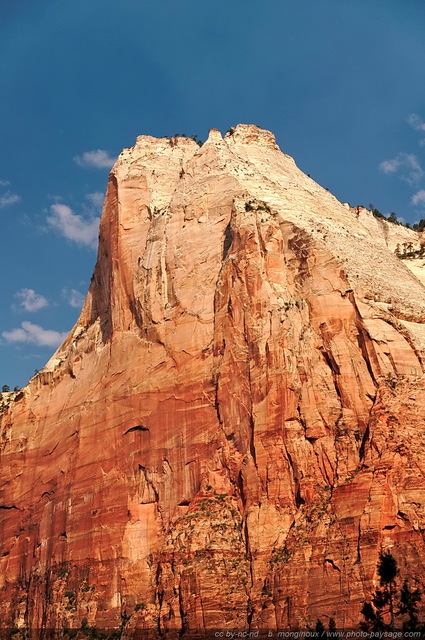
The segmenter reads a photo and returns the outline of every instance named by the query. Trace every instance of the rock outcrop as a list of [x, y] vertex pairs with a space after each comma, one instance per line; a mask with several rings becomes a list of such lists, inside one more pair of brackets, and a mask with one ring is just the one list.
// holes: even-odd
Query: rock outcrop
[[[374, 233], [366, 213], [350, 209], [300, 171], [292, 159], [278, 149], [273, 135], [252, 125], [239, 125], [224, 136], [214, 129], [201, 148], [191, 139], [139, 137], [133, 148], [124, 150], [111, 171], [100, 228], [98, 260], [82, 313], [71, 333], [44, 369], [21, 392], [4, 397], [1, 418], [1, 494], [0, 617], [5, 625], [30, 629], [118, 628], [130, 638], [133, 630], [150, 629], [170, 636], [212, 629], [298, 629], [333, 616], [339, 628], [358, 627], [361, 607], [379, 583], [376, 567], [380, 551], [390, 550], [400, 567], [400, 577], [419, 587], [425, 582], [425, 487], [424, 423], [425, 287], [394, 254], [392, 230]], [[415, 243], [415, 232], [403, 230]]]

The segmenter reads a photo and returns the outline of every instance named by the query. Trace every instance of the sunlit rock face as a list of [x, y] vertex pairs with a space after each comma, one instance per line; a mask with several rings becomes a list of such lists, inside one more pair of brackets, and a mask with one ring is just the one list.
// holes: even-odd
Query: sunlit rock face
[[192, 139], [139, 137], [134, 147], [123, 151], [111, 172], [101, 223], [98, 260], [82, 314], [69, 336], [43, 370], [19, 394], [4, 394], [1, 421], [1, 493], [0, 618], [5, 626], [56, 629], [89, 627], [119, 628], [130, 637], [134, 630], [151, 629], [173, 637], [213, 629], [298, 629], [333, 616], [339, 628], [357, 627], [362, 604], [380, 583], [375, 567], [381, 550], [390, 550], [398, 562], [400, 576], [421, 587], [425, 577], [424, 405], [425, 287], [394, 254], [397, 233], [416, 245], [417, 234], [374, 221], [372, 215], [343, 204], [299, 170], [292, 159], [278, 149], [273, 134], [251, 125], [238, 125], [223, 137], [215, 129], [201, 148]]

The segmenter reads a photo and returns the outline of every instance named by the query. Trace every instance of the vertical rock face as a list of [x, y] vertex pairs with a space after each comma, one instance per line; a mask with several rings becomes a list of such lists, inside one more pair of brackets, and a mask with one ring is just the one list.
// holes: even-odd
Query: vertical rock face
[[299, 170], [277, 146], [273, 135], [252, 125], [239, 125], [224, 137], [214, 129], [201, 149], [192, 139], [139, 137], [134, 148], [123, 151], [111, 172], [100, 229], [99, 256], [83, 311], [74, 329], [45, 368], [18, 394], [3, 395], [1, 422], [1, 495], [0, 616], [6, 626], [61, 629], [87, 624], [101, 628], [142, 629], [190, 633], [214, 628], [295, 629], [333, 616], [341, 629], [358, 626], [361, 606], [378, 584], [376, 565], [380, 550], [390, 550], [397, 560], [402, 578], [423, 586], [425, 578], [424, 406], [425, 288], [388, 247], [388, 235], [372, 234], [366, 212], [348, 208]]

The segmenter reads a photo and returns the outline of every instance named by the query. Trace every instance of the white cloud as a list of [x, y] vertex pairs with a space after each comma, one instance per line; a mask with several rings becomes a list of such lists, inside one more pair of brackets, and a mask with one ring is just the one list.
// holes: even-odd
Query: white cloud
[[63, 204], [55, 204], [51, 206], [52, 214], [47, 218], [47, 222], [50, 227], [60, 232], [65, 237], [77, 243], [93, 248], [97, 248], [97, 241], [99, 221], [98, 217], [88, 220], [84, 220], [79, 214], [74, 214], [70, 207]]
[[413, 195], [411, 201], [413, 205], [418, 206], [425, 205], [425, 190], [423, 188]]
[[92, 193], [86, 194], [86, 198], [90, 201], [95, 208], [100, 209], [102, 208], [104, 200], [104, 194], [101, 192], [96, 192]]
[[0, 179], [0, 185], [1, 187], [5, 186], [9, 186], [10, 184], [10, 182], [9, 181]]
[[408, 116], [407, 121], [414, 129], [421, 131], [425, 131], [425, 124], [420, 116], [414, 113]]
[[418, 182], [423, 177], [424, 172], [415, 154], [399, 153], [395, 158], [381, 162], [379, 167], [382, 172], [386, 174], [391, 174], [400, 173], [400, 177], [411, 184]]
[[14, 295], [20, 300], [21, 307], [22, 305], [26, 311], [30, 312], [34, 312], [39, 310], [44, 307], [48, 306], [48, 302], [46, 298], [41, 295], [36, 293], [33, 289], [23, 288]]
[[14, 204], [22, 199], [19, 195], [7, 191], [6, 193], [0, 196], [0, 208], [2, 208], [8, 205]]
[[60, 332], [52, 330], [46, 330], [39, 326], [28, 321], [23, 321], [20, 328], [15, 328], [10, 331], [6, 331], [2, 332], [2, 336], [9, 342], [14, 343], [31, 343], [40, 346], [58, 347], [67, 335], [67, 332]]
[[69, 290], [65, 288], [62, 291], [62, 295], [67, 301], [69, 305], [75, 308], [81, 308], [84, 302], [85, 298], [83, 294], [77, 290], [73, 288]]
[[400, 162], [396, 159], [391, 159], [393, 160], [388, 160], [381, 162], [379, 166], [382, 172], [383, 172], [387, 174], [391, 173], [395, 173], [399, 168], [400, 166]]
[[115, 161], [115, 158], [111, 157], [106, 150], [97, 149], [99, 150], [86, 151], [82, 155], [74, 157], [74, 161], [80, 166], [84, 167], [105, 168], [111, 168]]

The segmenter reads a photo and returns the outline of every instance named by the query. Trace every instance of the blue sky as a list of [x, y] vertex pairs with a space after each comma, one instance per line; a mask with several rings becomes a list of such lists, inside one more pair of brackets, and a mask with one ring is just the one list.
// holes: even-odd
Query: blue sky
[[421, 0], [17, 0], [0, 0], [0, 199], [1, 243], [0, 385], [21, 386], [42, 366], [77, 319], [96, 259], [97, 222], [110, 164], [123, 147], [131, 146], [139, 133], [160, 136], [184, 133], [205, 139], [211, 126], [225, 131], [237, 123], [253, 123], [274, 131], [281, 149], [293, 156], [300, 167], [340, 199], [355, 205], [372, 203], [385, 214], [392, 211], [412, 223], [425, 216], [425, 3]]

